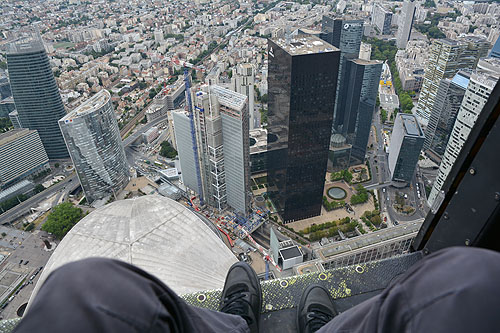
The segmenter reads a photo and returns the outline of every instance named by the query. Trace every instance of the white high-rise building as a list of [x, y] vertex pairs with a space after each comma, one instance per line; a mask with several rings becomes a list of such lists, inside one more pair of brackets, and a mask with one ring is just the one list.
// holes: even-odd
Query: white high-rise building
[[421, 91], [416, 109], [416, 113], [426, 126], [436, 100], [439, 85], [442, 79], [451, 78], [461, 69], [475, 69], [479, 59], [486, 56], [490, 46], [486, 39], [473, 36], [469, 36], [460, 40], [442, 39], [437, 39], [433, 41], [430, 50]]
[[448, 175], [483, 108], [490, 94], [500, 77], [500, 67], [497, 67], [497, 72], [495, 73], [480, 70], [472, 73], [456, 120], [442, 160], [439, 169], [438, 175], [428, 198], [428, 204], [432, 207], [435, 202]]
[[201, 188], [202, 190], [201, 178], [198, 182], [196, 167], [197, 160], [196, 162], [191, 135], [191, 128], [189, 116], [187, 112], [181, 109], [171, 112], [173, 120], [176, 145], [180, 162], [181, 170], [181, 176], [183, 184], [189, 189], [199, 194]]
[[193, 102], [195, 110], [194, 114], [195, 118], [197, 133], [197, 143], [200, 156], [200, 171], [202, 176], [203, 184], [202, 188], [205, 200], [210, 205], [220, 210], [226, 207], [226, 188], [224, 160], [222, 122], [219, 103], [216, 95], [211, 93], [207, 90], [208, 86], [205, 86], [205, 91], [196, 92]]
[[158, 43], [162, 42], [164, 41], [164, 37], [163, 32], [160, 28], [159, 30], [155, 30], [154, 33], [154, 40]]
[[401, 49], [405, 49], [408, 41], [409, 41], [415, 13], [416, 9], [416, 0], [407, 0], [404, 1], [399, 21], [398, 28], [396, 36], [396, 43], [397, 47]]
[[392, 21], [392, 16], [393, 16], [392, 12], [379, 3], [375, 3], [373, 7], [372, 14], [372, 24], [376, 26], [382, 35], [390, 34], [390, 30]]
[[245, 64], [238, 64], [236, 68], [236, 73], [233, 74], [232, 83], [232, 90], [233, 90], [248, 97], [248, 105], [250, 120], [250, 129], [253, 129], [259, 127], [259, 125], [255, 116], [254, 103], [254, 93], [255, 75], [255, 71], [253, 65], [247, 63]]
[[[211, 86], [203, 85], [200, 90], [195, 92], [193, 98], [193, 120], [198, 161], [195, 161], [195, 152], [188, 113], [184, 111], [176, 111], [172, 112], [183, 181], [188, 188], [203, 196], [204, 202], [218, 209], [223, 209], [229, 206], [237, 212], [246, 216], [250, 207], [249, 194], [250, 189], [249, 136], [248, 98], [244, 95], [215, 85]], [[199, 179], [197, 173], [199, 169]]]

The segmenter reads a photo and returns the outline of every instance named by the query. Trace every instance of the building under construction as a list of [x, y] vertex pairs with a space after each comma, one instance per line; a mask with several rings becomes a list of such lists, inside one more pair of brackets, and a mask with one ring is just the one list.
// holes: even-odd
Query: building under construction
[[250, 204], [249, 189], [250, 174], [249, 151], [249, 137], [248, 100], [246, 96], [218, 86], [205, 86], [193, 93], [192, 124], [191, 123], [189, 111], [179, 111], [173, 112], [174, 127], [182, 173], [182, 179], [185, 186], [198, 194], [209, 205], [221, 210], [228, 206], [236, 212], [247, 216]]

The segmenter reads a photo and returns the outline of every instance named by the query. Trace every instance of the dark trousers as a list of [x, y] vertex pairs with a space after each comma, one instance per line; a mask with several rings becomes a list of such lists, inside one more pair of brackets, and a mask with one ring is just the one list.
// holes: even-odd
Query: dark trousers
[[[159, 280], [138, 268], [123, 262], [108, 259], [92, 258], [66, 265], [53, 272], [46, 280], [25, 316], [14, 332], [242, 332], [247, 332], [248, 328], [244, 320], [240, 317], [189, 306]], [[339, 315], [318, 331], [320, 332], [500, 332], [500, 254], [492, 251], [470, 248], [450, 248], [428, 256], [416, 264], [378, 295]]]

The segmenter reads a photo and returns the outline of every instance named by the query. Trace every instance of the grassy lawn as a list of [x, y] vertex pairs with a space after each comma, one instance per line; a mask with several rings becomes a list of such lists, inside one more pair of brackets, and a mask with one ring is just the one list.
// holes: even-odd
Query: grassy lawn
[[75, 44], [70, 42], [59, 42], [61, 43], [57, 43], [53, 45], [55, 49], [59, 48], [63, 48], [68, 49], [74, 47]]
[[267, 183], [267, 176], [262, 176], [264, 177], [261, 177], [254, 179], [256, 181], [257, 185], [261, 185]]

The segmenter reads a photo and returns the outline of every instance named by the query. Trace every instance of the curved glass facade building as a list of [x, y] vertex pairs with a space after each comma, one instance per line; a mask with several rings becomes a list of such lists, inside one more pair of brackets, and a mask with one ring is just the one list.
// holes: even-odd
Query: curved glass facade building
[[7, 61], [11, 88], [21, 127], [39, 131], [38, 132], [49, 159], [61, 159], [69, 156], [57, 121], [65, 116], [66, 112], [42, 41], [39, 35], [32, 34], [23, 37], [11, 43], [8, 48]]
[[111, 96], [107, 90], [102, 90], [94, 96], [62, 118], [59, 123], [65, 141], [88, 203], [113, 195], [125, 187], [129, 180], [128, 166], [111, 100]]

